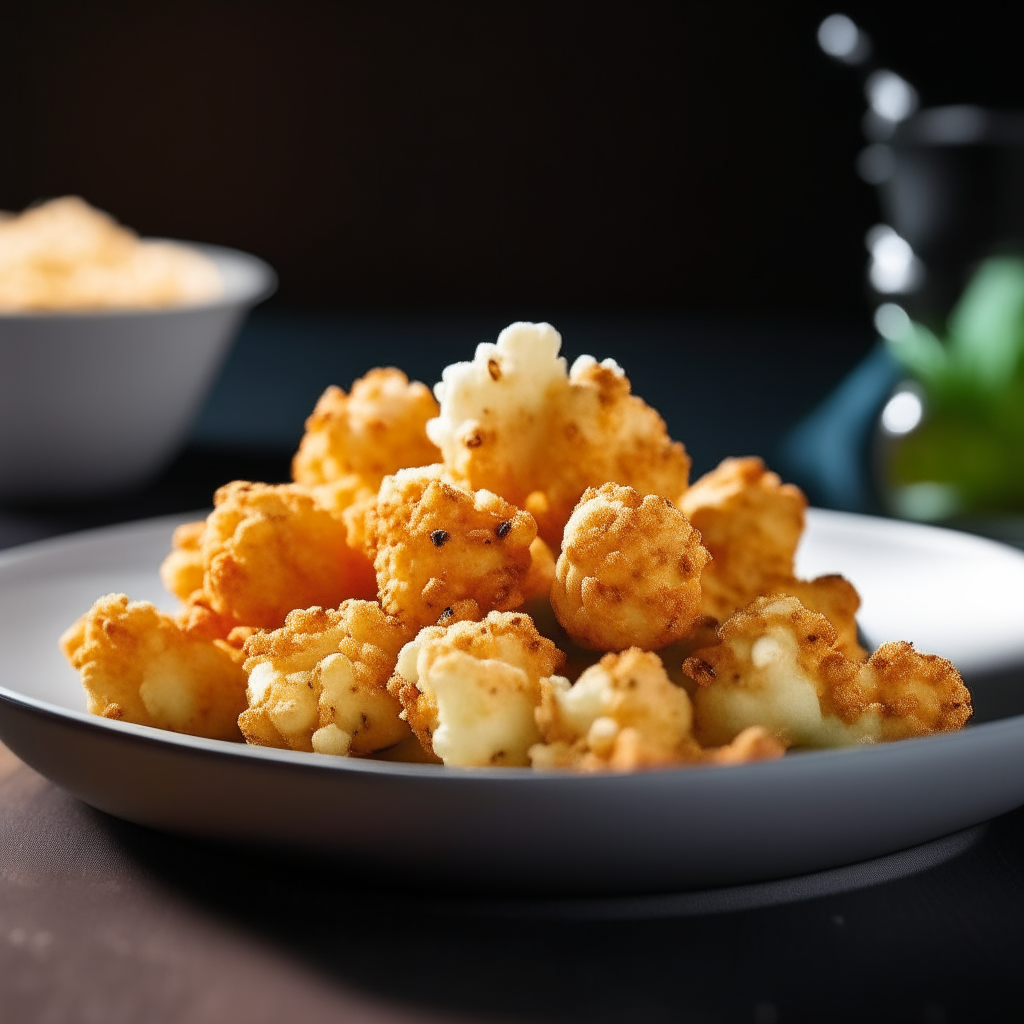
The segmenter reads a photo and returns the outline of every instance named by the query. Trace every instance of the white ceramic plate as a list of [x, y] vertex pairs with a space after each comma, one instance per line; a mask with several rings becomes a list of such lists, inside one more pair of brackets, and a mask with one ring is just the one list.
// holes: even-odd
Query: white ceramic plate
[[[611, 893], [673, 890], [775, 878], [864, 860], [960, 830], [1024, 803], [1024, 714], [972, 725], [960, 733], [873, 747], [790, 755], [779, 761], [744, 766], [679, 769], [631, 775], [571, 776], [512, 769], [461, 769], [323, 757], [200, 739], [87, 716], [77, 678], [57, 650], [57, 637], [98, 595], [115, 590], [171, 607], [156, 574], [177, 519], [160, 519], [47, 541], [0, 554], [0, 737], [26, 762], [91, 805], [127, 820], [179, 833], [339, 855], [430, 880], [538, 891]], [[1024, 554], [990, 541], [934, 528], [813, 510], [798, 562], [805, 575], [837, 570], [849, 576], [863, 595], [862, 627], [870, 642], [905, 638], [957, 662], [980, 698], [1001, 669], [1004, 707], [1024, 712], [1024, 691], [1004, 670], [1024, 663]]]

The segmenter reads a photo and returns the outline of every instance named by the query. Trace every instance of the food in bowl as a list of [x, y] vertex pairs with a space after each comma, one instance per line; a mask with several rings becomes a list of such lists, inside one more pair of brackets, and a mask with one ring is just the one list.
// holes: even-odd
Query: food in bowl
[[212, 302], [224, 295], [224, 283], [216, 263], [201, 252], [176, 242], [142, 239], [108, 215], [73, 195], [34, 205], [18, 215], [0, 216], [0, 313], [75, 311], [110, 309], [152, 309]]
[[953, 664], [901, 642], [884, 644], [869, 657], [856, 640], [857, 591], [840, 576], [798, 580], [793, 567], [807, 500], [755, 458], [728, 459], [690, 487], [688, 454], [655, 411], [635, 395], [618, 363], [581, 357], [568, 369], [558, 333], [547, 324], [517, 323], [477, 350], [474, 360], [447, 367], [434, 395], [396, 369], [374, 370], [350, 390], [327, 389], [307, 423], [289, 484], [230, 483], [217, 492], [210, 517], [178, 528], [161, 576], [182, 607], [174, 616], [119, 593], [100, 598], [60, 639], [64, 653], [81, 674], [90, 712], [113, 719], [266, 746], [338, 756], [383, 756], [464, 766], [530, 766], [546, 770], [619, 771], [771, 759], [794, 747], [832, 747], [894, 740], [960, 729], [971, 715], [971, 696]]

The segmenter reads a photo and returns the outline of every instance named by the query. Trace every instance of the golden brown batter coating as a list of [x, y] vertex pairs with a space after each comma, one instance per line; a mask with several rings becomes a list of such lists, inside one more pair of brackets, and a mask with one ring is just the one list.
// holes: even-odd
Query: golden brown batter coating
[[282, 629], [255, 633], [244, 644], [248, 707], [237, 721], [248, 743], [338, 755], [362, 755], [392, 746], [408, 736], [408, 727], [398, 718], [402, 706], [386, 689], [400, 649], [410, 636], [398, 620], [386, 615], [376, 602], [348, 600], [336, 610], [317, 607], [290, 612]]
[[306, 423], [306, 431], [293, 462], [293, 477], [296, 482], [311, 486], [323, 485], [355, 473], [374, 491], [383, 478], [402, 468], [430, 464], [437, 461], [440, 453], [426, 435], [426, 422], [438, 414], [438, 406], [427, 386], [419, 382], [410, 382], [403, 372], [394, 368], [376, 368], [354, 382], [349, 395], [334, 385], [324, 392]]
[[722, 621], [755, 598], [770, 591], [776, 583], [793, 578], [795, 553], [804, 527], [805, 497], [794, 485], [781, 483], [780, 477], [766, 469], [762, 460], [757, 458], [727, 458], [714, 470], [704, 475], [678, 499], [679, 508], [698, 531], [713, 560], [702, 574], [705, 613]]
[[865, 664], [850, 660], [837, 647], [838, 634], [826, 618], [803, 607], [794, 596], [760, 597], [719, 627], [719, 644], [697, 652], [682, 665], [685, 672], [700, 685], [694, 697], [696, 735], [704, 744], [726, 743], [750, 725], [760, 724], [787, 746], [830, 747], [903, 738], [962, 728], [971, 714], [971, 697], [956, 669], [945, 659], [917, 653], [906, 643], [884, 644]]
[[216, 739], [240, 740], [236, 717], [245, 707], [245, 674], [227, 643], [188, 635], [173, 619], [148, 602], [130, 602], [125, 594], [111, 594], [101, 598], [60, 639], [61, 648], [73, 667], [80, 671], [90, 713], [118, 720]]
[[567, 524], [550, 599], [559, 622], [578, 645], [595, 650], [620, 651], [632, 646], [653, 651], [689, 635], [702, 617], [701, 572], [709, 558], [699, 534], [669, 500], [655, 495], [640, 495], [635, 489], [610, 483], [586, 490]]
[[441, 450], [448, 473], [464, 486], [491, 490], [535, 516], [541, 537], [555, 550], [561, 545], [563, 527], [585, 489], [612, 481], [673, 499], [686, 488], [690, 461], [681, 443], [671, 441], [660, 414], [630, 393], [630, 383], [613, 359], [598, 363], [588, 355], [579, 358], [568, 373], [565, 359], [558, 356], [562, 339], [548, 324], [516, 323], [502, 331], [496, 344], [479, 345], [473, 362], [449, 365], [435, 391], [442, 404], [439, 417], [428, 424], [428, 434]]
[[531, 564], [521, 587], [524, 602], [548, 598], [556, 575], [556, 565], [555, 558], [549, 546], [538, 536], [530, 544]]
[[528, 765], [528, 748], [540, 739], [533, 713], [541, 698], [540, 681], [561, 667], [564, 657], [554, 644], [539, 634], [527, 614], [491, 612], [482, 622], [463, 621], [447, 627], [426, 627], [402, 650], [388, 690], [402, 702], [403, 714], [425, 749], [451, 765]]
[[542, 702], [535, 715], [543, 740], [528, 751], [534, 767], [552, 769], [633, 771], [664, 766], [710, 762], [733, 763], [781, 756], [785, 749], [759, 729], [749, 730], [734, 742], [719, 750], [703, 751], [692, 735], [692, 707], [687, 692], [670, 681], [657, 655], [634, 648], [618, 654], [608, 654], [584, 672], [573, 686], [561, 676], [541, 680]]
[[174, 531], [172, 538], [172, 550], [165, 559], [160, 568], [160, 576], [165, 587], [182, 601], [187, 602], [193, 593], [203, 588], [203, 563], [201, 545], [205, 524], [204, 520], [180, 525]]
[[291, 610], [315, 606], [332, 607], [349, 598], [373, 599], [377, 587], [368, 558], [348, 545], [345, 523], [322, 507], [298, 485], [271, 485], [236, 481], [216, 491], [214, 512], [208, 517], [202, 541], [204, 571], [203, 603], [235, 624], [272, 629], [280, 627]]
[[402, 470], [383, 481], [374, 514], [370, 518], [370, 540], [376, 550], [375, 568], [382, 607], [414, 628], [436, 623], [444, 611], [458, 602], [473, 601], [478, 606], [472, 617], [480, 618], [491, 610], [511, 610], [523, 602], [523, 586], [531, 566], [531, 544], [537, 534], [533, 517], [488, 491], [469, 492], [443, 479], [443, 466], [436, 466]]
[[858, 643], [856, 615], [861, 603], [859, 595], [851, 583], [839, 574], [820, 576], [812, 580], [791, 579], [778, 583], [771, 588], [770, 593], [795, 596], [805, 608], [825, 616], [838, 632], [837, 647], [847, 658], [856, 661], [864, 661], [869, 653]]

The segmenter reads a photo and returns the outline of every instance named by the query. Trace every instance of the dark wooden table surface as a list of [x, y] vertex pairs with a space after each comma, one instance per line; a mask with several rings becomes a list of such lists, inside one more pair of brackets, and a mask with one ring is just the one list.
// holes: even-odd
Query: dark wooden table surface
[[[416, 851], [409, 850], [411, 882], [368, 875], [342, 863], [315, 863], [223, 848], [126, 825], [77, 802], [0, 749], [0, 1020], [26, 1022], [366, 1021], [748, 1021], [950, 1021], [992, 1019], [1018, 998], [1024, 926], [1024, 809], [969, 832], [869, 865], [722, 892], [659, 895], [632, 900], [548, 901], [441, 892], [415, 873]], [[501, 326], [501, 317], [343, 317], [270, 311], [252, 323], [234, 353], [187, 450], [156, 480], [134, 493], [88, 502], [0, 510], [0, 547], [99, 524], [205, 506], [215, 486], [232, 477], [283, 480], [303, 416], [326, 382], [343, 383], [378, 362], [396, 363], [427, 380]], [[562, 318], [569, 351], [620, 356], [640, 393], [662, 408], [675, 435], [687, 441], [699, 472], [730, 452], [771, 454], [783, 435], [857, 360], [872, 340], [859, 332], [812, 325], [580, 316]]]

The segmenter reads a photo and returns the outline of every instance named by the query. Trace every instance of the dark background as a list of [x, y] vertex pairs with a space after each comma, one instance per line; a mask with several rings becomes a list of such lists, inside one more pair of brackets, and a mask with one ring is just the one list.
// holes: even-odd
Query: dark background
[[[17, 209], [41, 197], [76, 191], [144, 233], [220, 242], [261, 254], [282, 274], [279, 302], [351, 307], [611, 307], [804, 313], [865, 321], [862, 236], [878, 216], [871, 191], [853, 173], [863, 103], [854, 74], [829, 62], [816, 48], [815, 27], [832, 5], [616, 3], [42, 3], [4, 20], [4, 158], [0, 163], [0, 208]], [[873, 33], [884, 60], [917, 84], [926, 103], [965, 102], [1024, 107], [1015, 6], [973, 4], [950, 8], [849, 4], [842, 8]]]
[[[815, 30], [831, 4], [475, 3], [57, 3], [44, 1], [0, 19], [0, 208], [16, 210], [43, 197], [77, 192], [143, 234], [223, 243], [259, 254], [278, 270], [281, 290], [245, 327], [179, 461], [139, 499], [58, 510], [47, 531], [204, 505], [217, 485], [232, 477], [284, 480], [306, 416], [328, 382], [345, 386], [375, 364], [396, 364], [429, 383], [513, 319], [550, 320], [563, 332], [566, 355], [615, 356], [693, 455], [695, 476], [730, 454], [761, 454], [819, 504], [873, 510], [866, 441], [848, 457], [861, 465], [854, 499], [835, 499], [812, 470], [787, 456], [790, 433], [874, 346], [863, 234], [881, 217], [873, 191], [854, 174], [865, 106], [857, 74], [820, 53]], [[850, 4], [841, 7], [874, 37], [879, 60], [910, 78], [928, 106], [962, 101], [1024, 110], [1018, 18], [1012, 5], [972, 4], [956, 7]]]

